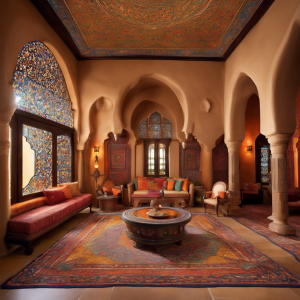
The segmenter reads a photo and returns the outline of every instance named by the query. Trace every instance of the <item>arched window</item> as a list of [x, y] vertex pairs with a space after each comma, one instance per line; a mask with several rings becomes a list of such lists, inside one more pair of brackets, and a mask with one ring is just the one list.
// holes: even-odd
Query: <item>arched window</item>
[[17, 109], [10, 123], [12, 131], [11, 176], [11, 197], [12, 203], [20, 202], [41, 195], [43, 190], [58, 184], [72, 181], [73, 177], [73, 114], [69, 95], [63, 74], [56, 59], [47, 46], [40, 42], [30, 42], [24, 46], [19, 55], [16, 68], [13, 77], [13, 89], [17, 104]]
[[169, 146], [172, 136], [172, 125], [170, 121], [166, 118], [162, 117], [158, 112], [153, 112], [149, 117], [144, 119], [140, 122], [139, 129], [139, 137], [144, 140], [144, 176], [150, 177], [169, 176], [169, 161], [168, 163]]

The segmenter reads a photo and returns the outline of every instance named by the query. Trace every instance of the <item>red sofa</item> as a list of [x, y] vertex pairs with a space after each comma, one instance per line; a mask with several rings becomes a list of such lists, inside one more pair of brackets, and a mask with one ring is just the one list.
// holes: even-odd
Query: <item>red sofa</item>
[[92, 194], [84, 194], [53, 205], [48, 205], [47, 202], [46, 197], [42, 197], [20, 203], [15, 204], [11, 206], [11, 218], [8, 222], [7, 233], [4, 240], [8, 243], [21, 245], [25, 247], [25, 253], [29, 255], [33, 252], [32, 242], [42, 235], [64, 222], [79, 212], [87, 207], [90, 207], [90, 212], [92, 207]]

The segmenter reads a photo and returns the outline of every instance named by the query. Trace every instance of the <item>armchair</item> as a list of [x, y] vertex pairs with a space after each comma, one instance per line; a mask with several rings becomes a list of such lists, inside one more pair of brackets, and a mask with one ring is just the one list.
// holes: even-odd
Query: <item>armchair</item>
[[107, 190], [107, 194], [109, 195], [113, 195], [113, 189], [118, 190], [118, 197], [121, 201], [123, 204], [123, 185], [117, 186], [115, 186], [114, 182], [110, 179], [109, 178], [105, 178], [102, 183], [101, 186], [101, 191], [103, 194], [103, 188], [105, 187]]
[[[210, 198], [206, 199], [204, 199], [204, 204], [205, 214], [207, 205], [210, 205], [215, 206], [217, 216], [219, 217], [218, 213], [219, 211], [219, 205], [223, 205], [222, 206], [230, 200], [227, 198], [226, 185], [224, 182], [218, 181], [220, 182], [216, 182], [213, 187], [211, 192], [207, 192], [206, 195], [210, 195]], [[228, 207], [230, 206], [227, 206], [227, 216], [228, 214]]]

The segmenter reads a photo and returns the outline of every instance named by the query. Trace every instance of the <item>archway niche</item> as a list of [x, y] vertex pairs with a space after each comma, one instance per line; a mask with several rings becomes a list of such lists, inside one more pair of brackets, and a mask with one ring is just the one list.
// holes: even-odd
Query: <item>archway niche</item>
[[216, 147], [212, 149], [213, 170], [213, 184], [219, 181], [225, 182], [227, 186], [228, 184], [228, 149], [225, 143], [224, 142], [224, 134], [217, 139], [215, 143]]

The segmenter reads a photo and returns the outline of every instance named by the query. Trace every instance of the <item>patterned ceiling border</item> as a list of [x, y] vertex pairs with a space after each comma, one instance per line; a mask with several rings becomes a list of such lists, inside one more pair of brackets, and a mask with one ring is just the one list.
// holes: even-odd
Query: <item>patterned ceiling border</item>
[[87, 43], [84, 37], [66, 5], [64, 0], [30, 0], [36, 7], [46, 20], [60, 36], [69, 47], [77, 59], [163, 59], [196, 60], [226, 60], [245, 36], [264, 14], [275, 0], [250, 0], [247, 4], [231, 23], [231, 24], [224, 35], [218, 48], [208, 50], [190, 49], [95, 49], [89, 48]]

